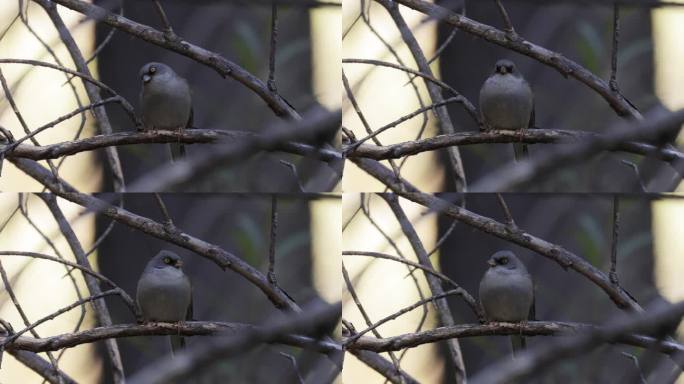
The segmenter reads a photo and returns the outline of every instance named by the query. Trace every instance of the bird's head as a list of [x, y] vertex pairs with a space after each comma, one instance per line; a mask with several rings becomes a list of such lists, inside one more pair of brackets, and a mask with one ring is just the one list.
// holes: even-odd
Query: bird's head
[[144, 65], [139, 71], [139, 75], [144, 85], [146, 85], [153, 81], [154, 79], [161, 78], [168, 76], [173, 76], [174, 74], [173, 70], [168, 66], [164, 64], [156, 62], [151, 62]]
[[148, 263], [155, 268], [163, 268], [172, 267], [177, 269], [181, 269], [183, 265], [183, 262], [180, 256], [170, 251], [162, 250]]
[[495, 67], [495, 71], [494, 69], [495, 74], [504, 75], [511, 74], [517, 77], [518, 73], [516, 66], [511, 60], [503, 59], [496, 62]]
[[525, 270], [525, 268], [521, 261], [519, 260], [513, 252], [506, 250], [495, 252], [489, 259], [488, 262], [490, 268], [500, 268], [512, 270], [519, 269]]

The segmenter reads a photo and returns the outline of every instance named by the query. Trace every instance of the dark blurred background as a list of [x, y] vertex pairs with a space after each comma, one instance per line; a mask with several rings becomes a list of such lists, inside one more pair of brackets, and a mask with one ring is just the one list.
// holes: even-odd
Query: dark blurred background
[[[493, 70], [495, 62], [502, 58], [512, 59], [533, 88], [536, 104], [536, 125], [542, 128], [589, 131], [600, 133], [606, 132], [611, 125], [621, 120], [603, 98], [585, 85], [572, 78], [565, 78], [556, 70], [529, 58], [459, 31], [440, 57], [441, 76], [444, 81], [458, 90], [477, 105], [480, 87]], [[533, 4], [526, 1], [510, 0], [504, 2], [514, 28], [523, 37], [536, 44], [557, 52], [576, 62], [606, 81], [610, 78], [613, 13], [612, 6], [549, 2]], [[521, 189], [527, 191], [582, 192], [641, 192], [637, 177], [633, 169], [620, 161], [627, 160], [639, 165], [641, 177], [649, 192], [672, 190], [674, 171], [665, 163], [625, 153], [608, 153], [604, 152], [577, 165], [567, 166]], [[623, 94], [644, 113], [660, 103], [654, 93], [654, 60], [650, 9], [645, 7], [622, 7], [620, 43], [618, 60], [618, 84]], [[461, 149], [466, 174], [471, 183], [514, 159], [511, 144], [464, 145]], [[503, 30], [504, 24], [494, 1], [467, 1], [467, 17]], [[459, 104], [450, 104], [449, 111], [457, 131], [476, 131], [477, 126]], [[453, 29], [442, 22], [438, 28], [438, 46], [448, 37]], [[451, 9], [460, 9], [461, 0], [443, 0], [436, 3]], [[555, 147], [551, 145], [531, 145], [530, 155]], [[446, 188], [453, 188], [453, 183], [446, 182]]]
[[[513, 251], [525, 264], [535, 283], [536, 319], [543, 321], [573, 321], [600, 324], [623, 312], [615, 306], [605, 293], [584, 277], [571, 269], [565, 270], [556, 262], [500, 239], [459, 223], [440, 249], [440, 266], [446, 275], [452, 278], [476, 297], [480, 280], [488, 266], [486, 261], [496, 251], [507, 249]], [[612, 195], [573, 195], [505, 194], [505, 200], [517, 225], [533, 235], [559, 245], [583, 258], [597, 268], [607, 273], [610, 267], [613, 205]], [[659, 198], [652, 195], [622, 195], [620, 199], [620, 227], [618, 249], [618, 275], [620, 283], [642, 306], [646, 306], [658, 293], [654, 285], [653, 265], [652, 200]], [[639, 357], [644, 350], [617, 344], [603, 346], [577, 359], [569, 359], [553, 366], [543, 377], [542, 383], [623, 383], [638, 379], [638, 373], [633, 362], [620, 353], [624, 351]], [[469, 376], [473, 375], [486, 366], [510, 355], [510, 342], [507, 336], [503, 337], [473, 337], [460, 339]], [[506, 221], [495, 194], [469, 194], [466, 200], [468, 209], [476, 213], [500, 221]], [[477, 319], [469, 308], [457, 296], [449, 299], [455, 323], [476, 323]], [[439, 237], [451, 226], [452, 220], [442, 215], [439, 220]], [[549, 339], [540, 336], [528, 338], [528, 345], [534, 346]], [[446, 194], [441, 196], [452, 201], [459, 200], [460, 196]], [[445, 384], [452, 376], [447, 373], [444, 379]], [[447, 361], [444, 349], [440, 348]]]
[[[211, 68], [117, 30], [111, 40], [101, 52], [97, 60], [100, 79], [113, 88], [137, 107], [141, 84], [137, 72], [146, 62], [159, 61], [168, 64], [180, 75], [187, 79], [192, 90], [194, 110], [194, 126], [199, 128], [261, 132], [280, 120], [257, 95], [230, 77], [223, 78]], [[265, 82], [268, 77], [271, 14], [271, 6], [263, 3], [249, 4], [217, 1], [199, 5], [195, 2], [173, 1], [161, 1], [175, 34], [189, 42], [215, 52], [236, 63]], [[236, 191], [281, 192], [297, 191], [297, 183], [291, 171], [277, 161], [282, 159], [297, 165], [302, 184], [318, 172], [332, 173], [325, 163], [277, 152], [273, 153], [259, 153], [236, 164], [229, 164], [203, 177], [196, 183], [183, 189], [187, 191]], [[307, 7], [281, 6], [278, 11], [279, 25], [276, 65], [276, 83], [278, 92], [302, 114], [318, 105], [313, 94], [311, 76], [312, 70], [309, 13]], [[169, 160], [167, 144], [144, 144], [119, 147], [124, 174], [129, 182]], [[153, 2], [139, 0], [125, 2], [124, 17], [160, 30], [164, 28]], [[108, 110], [114, 131], [132, 131], [136, 128], [118, 106], [109, 106]], [[98, 22], [96, 32], [98, 46], [106, 37], [112, 28]], [[100, 0], [95, 3], [118, 13], [117, 2]], [[189, 156], [206, 148], [207, 144], [186, 145]], [[106, 177], [105, 190], [111, 190], [111, 177]]]
[[[229, 270], [224, 271], [211, 261], [186, 250], [124, 226], [116, 224], [107, 238], [98, 249], [98, 266], [102, 272], [134, 297], [138, 279], [148, 261], [163, 248], [178, 253], [184, 260], [184, 270], [193, 284], [194, 320], [235, 322], [262, 324], [281, 312], [274, 307], [262, 292], [239, 275]], [[266, 274], [268, 262], [271, 210], [271, 199], [270, 195], [162, 194], [163, 200], [175, 225], [189, 234], [219, 246], [241, 258]], [[340, 199], [332, 196], [300, 195], [278, 195], [278, 226], [275, 270], [278, 284], [302, 306], [318, 296], [312, 285], [312, 266], [309, 204], [312, 199]], [[195, 383], [297, 383], [292, 363], [278, 352], [286, 352], [296, 358], [302, 376], [306, 377], [322, 367], [326, 373], [334, 369], [331, 360], [319, 353], [278, 345], [263, 345], [208, 368]], [[169, 353], [169, 342], [166, 336], [119, 338], [122, 359], [127, 375], [133, 374], [144, 366]], [[132, 212], [162, 222], [164, 219], [152, 194], [126, 194], [125, 207]], [[120, 300], [107, 299], [114, 323], [135, 323], [134, 318]], [[101, 234], [111, 221], [98, 215], [96, 233]], [[209, 339], [197, 336], [186, 339], [191, 347]], [[104, 198], [114, 199], [114, 195], [100, 195]], [[112, 377], [105, 372], [104, 378]]]

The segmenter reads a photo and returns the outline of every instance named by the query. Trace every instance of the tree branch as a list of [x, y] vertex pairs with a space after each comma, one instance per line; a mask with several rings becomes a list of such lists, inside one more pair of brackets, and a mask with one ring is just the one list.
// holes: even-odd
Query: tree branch
[[169, 40], [164, 33], [149, 26], [133, 21], [92, 4], [77, 0], [51, 0], [74, 11], [79, 12], [95, 20], [119, 29], [143, 40], [183, 55], [216, 70], [223, 77], [230, 76], [251, 90], [265, 101], [277, 116], [299, 119], [299, 114], [279, 95], [269, 90], [266, 84], [243, 68], [215, 52], [210, 51], [183, 40], [179, 41]]
[[446, 215], [472, 227], [528, 249], [557, 262], [565, 269], [569, 268], [574, 270], [590, 280], [608, 295], [618, 308], [638, 311], [642, 309], [628, 293], [621, 288], [613, 285], [606, 274], [589, 263], [579, 256], [565, 249], [559, 245], [551, 243], [526, 232], [519, 228], [514, 228], [487, 217], [476, 214], [433, 195], [422, 193], [404, 179], [396, 181], [391, 171], [376, 161], [367, 159], [352, 159], [355, 164], [390, 188], [398, 195], [432, 210]]
[[[82, 139], [40, 146], [26, 145], [19, 145], [5, 153], [7, 158], [20, 157], [35, 160], [53, 159], [111, 146], [117, 146], [141, 144], [182, 143], [188, 144], [203, 143], [233, 143], [238, 144], [244, 141], [258, 140], [262, 141], [267, 139], [265, 135], [248, 131], [236, 131], [198, 129], [171, 131], [162, 130], [138, 132], [120, 132], [107, 135], [98, 135]], [[286, 141], [273, 145], [269, 150], [280, 151], [305, 156], [310, 156], [326, 162], [339, 161], [343, 158], [340, 153], [333, 150], [293, 141]], [[0, 151], [6, 146], [0, 143]]]
[[[486, 324], [460, 324], [447, 327], [442, 327], [421, 332], [406, 334], [385, 338], [362, 337], [355, 341], [351, 337], [343, 339], [346, 349], [351, 351], [357, 349], [371, 351], [378, 353], [390, 351], [396, 351], [421, 345], [454, 338], [515, 335], [534, 336], [582, 336], [588, 333], [597, 331], [600, 327], [584, 323], [545, 321], [532, 321], [523, 323], [512, 323], [494, 322]], [[664, 341], [648, 336], [636, 334], [626, 334], [618, 338], [614, 338], [613, 342], [644, 348], [653, 348], [667, 355], [673, 355], [679, 353], [684, 353], [684, 345], [676, 342]]]
[[[7, 351], [30, 351], [36, 353], [50, 351], [55, 351], [80, 345], [110, 339], [144, 336], [178, 335], [189, 336], [233, 336], [260, 329], [260, 327], [251, 324], [204, 321], [190, 321], [179, 323], [120, 324], [104, 327], [99, 327], [78, 332], [62, 334], [44, 338], [20, 337], [5, 346]], [[322, 353], [329, 353], [341, 350], [341, 346], [334, 342], [323, 340], [317, 340], [310, 337], [294, 334], [284, 334], [272, 342], [293, 346], [310, 348]], [[0, 344], [5, 342], [8, 336], [1, 336]]]
[[[348, 158], [362, 157], [380, 160], [409, 156], [450, 146], [459, 146], [498, 143], [515, 143], [520, 142], [529, 144], [550, 143], [565, 144], [592, 141], [607, 140], [607, 134], [600, 134], [582, 131], [557, 130], [547, 129], [531, 129], [533, 130], [513, 131], [459, 132], [448, 135], [439, 135], [434, 137], [382, 146], [366, 144], [361, 145], [356, 148], [352, 145], [347, 145], [344, 149]], [[684, 153], [672, 148], [663, 148], [648, 143], [635, 141], [616, 141], [604, 150], [627, 152], [647, 156], [654, 156], [670, 163], [678, 161], [684, 161]]]
[[259, 271], [241, 259], [218, 246], [192, 236], [180, 230], [176, 232], [169, 232], [165, 225], [145, 217], [137, 215], [91, 195], [80, 193], [61, 179], [61, 184], [43, 167], [34, 161], [25, 159], [12, 159], [13, 164], [30, 176], [37, 180], [56, 195], [96, 212], [100, 212], [106, 216], [130, 227], [189, 250], [212, 261], [224, 269], [229, 268], [245, 278], [260, 289], [278, 309], [299, 312], [300, 308], [280, 289], [272, 287], [265, 276]]
[[559, 71], [565, 77], [570, 76], [585, 84], [605, 99], [619, 116], [640, 118], [641, 114], [620, 93], [613, 91], [607, 83], [582, 66], [558, 53], [537, 45], [522, 38], [514, 39], [507, 33], [491, 26], [477, 22], [440, 6], [421, 0], [396, 0], [396, 2], [456, 27], [465, 32], [532, 58]]

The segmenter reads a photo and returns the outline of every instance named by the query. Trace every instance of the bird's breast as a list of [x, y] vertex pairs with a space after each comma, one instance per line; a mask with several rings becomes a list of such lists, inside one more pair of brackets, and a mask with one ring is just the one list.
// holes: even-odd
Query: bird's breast
[[191, 97], [189, 88], [185, 82], [181, 80], [174, 80], [162, 81], [162, 79], [156, 79], [144, 86], [141, 96], [141, 104], [143, 119], [146, 129], [174, 129], [185, 128], [188, 122], [190, 116], [192, 105]]
[[494, 129], [503, 129], [514, 130], [527, 128], [531, 117], [533, 106], [533, 97], [531, 89], [524, 79], [518, 78], [511, 76], [489, 78], [482, 87], [480, 94], [480, 107], [482, 116], [486, 125]]

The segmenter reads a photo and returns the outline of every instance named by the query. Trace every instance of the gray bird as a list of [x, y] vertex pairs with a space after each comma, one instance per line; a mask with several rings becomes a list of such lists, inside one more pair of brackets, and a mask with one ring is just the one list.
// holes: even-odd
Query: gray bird
[[[139, 75], [142, 81], [142, 87], [140, 95], [140, 105], [142, 110], [143, 130], [180, 130], [191, 127], [193, 115], [191, 92], [186, 80], [177, 74], [167, 65], [155, 62], [146, 63], [140, 70]], [[170, 145], [171, 160], [185, 156], [185, 146], [179, 143]]]
[[[503, 59], [496, 62], [494, 71], [484, 83], [480, 91], [479, 97], [480, 113], [486, 129], [503, 130], [523, 130], [534, 126], [534, 95], [529, 85], [520, 73], [513, 62], [509, 60]], [[513, 146], [516, 161], [527, 156], [527, 145], [518, 143]]]
[[[138, 282], [136, 298], [145, 321], [158, 322], [179, 322], [192, 319], [192, 289], [190, 281], [182, 269], [182, 259], [176, 254], [166, 250], [162, 250], [148, 262]], [[185, 346], [185, 338], [178, 336], [171, 336], [171, 344], [172, 352]]]
[[[483, 276], [479, 288], [479, 298], [488, 321], [509, 322], [523, 322], [529, 320], [534, 320], [534, 290], [532, 280], [523, 263], [511, 251], [503, 250], [493, 254], [488, 261], [490, 267]], [[511, 336], [513, 355], [520, 349], [524, 349], [526, 345], [525, 340], [522, 336]]]

